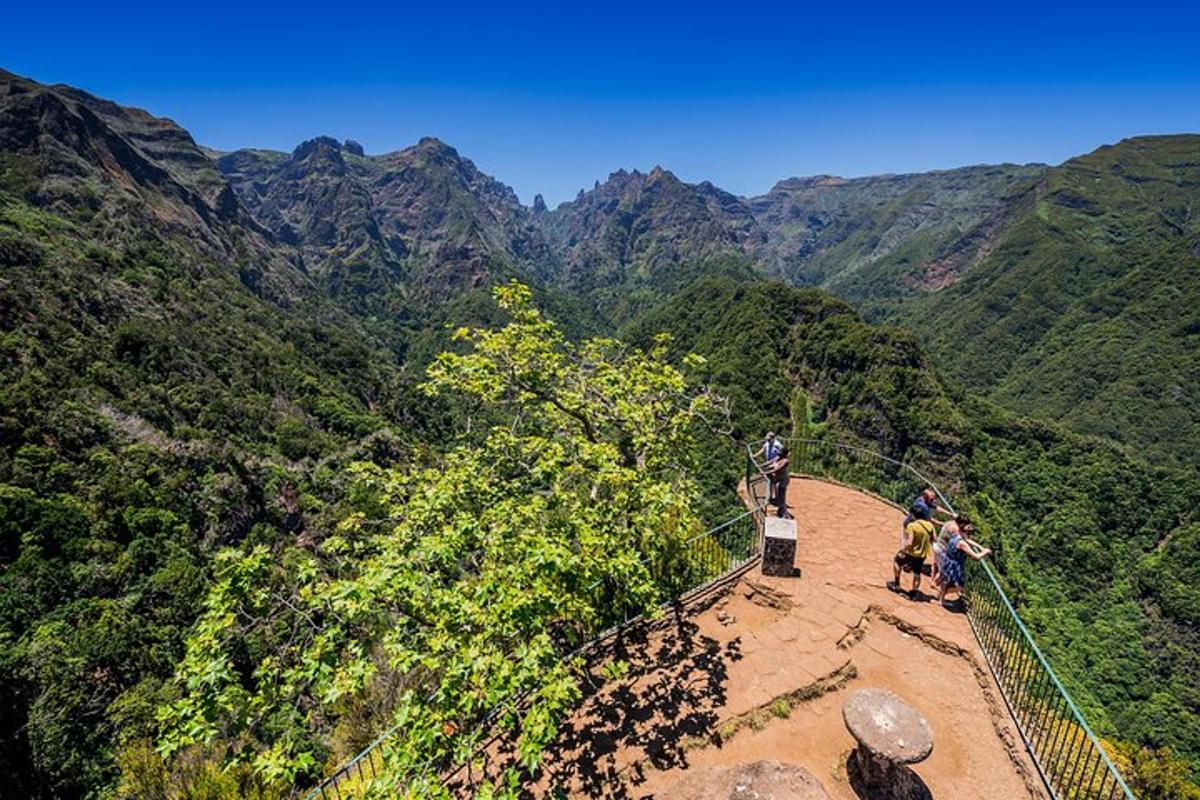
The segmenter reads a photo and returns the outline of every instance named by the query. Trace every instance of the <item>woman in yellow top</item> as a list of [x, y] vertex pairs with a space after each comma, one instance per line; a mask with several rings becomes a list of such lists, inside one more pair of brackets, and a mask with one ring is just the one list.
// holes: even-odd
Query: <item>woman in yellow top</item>
[[901, 571], [910, 571], [913, 575], [913, 584], [909, 595], [915, 598], [918, 594], [925, 561], [931, 551], [932, 541], [937, 529], [932, 521], [916, 518], [905, 527], [900, 551], [894, 557], [894, 580], [888, 584], [888, 588], [897, 592], [901, 591], [900, 583]]

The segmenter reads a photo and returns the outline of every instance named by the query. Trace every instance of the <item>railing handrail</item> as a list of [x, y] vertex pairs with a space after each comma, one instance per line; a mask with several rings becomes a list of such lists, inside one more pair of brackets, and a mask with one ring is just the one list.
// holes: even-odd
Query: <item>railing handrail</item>
[[[327, 800], [327, 790], [336, 791], [339, 800], [342, 796], [338, 783], [349, 775], [358, 765], [360, 778], [362, 774], [361, 764], [367, 759], [400, 729], [402, 724], [398, 723], [391, 726], [303, 795], [304, 800]], [[761, 547], [756, 547], [756, 551], [745, 559], [736, 562], [728, 569], [695, 585], [679, 591], [659, 606], [661, 610], [682, 599], [717, 584], [746, 569], [761, 553]], [[680, 547], [687, 547], [707, 538], [711, 538], [740, 521], [762, 514], [766, 506], [756, 503], [751, 508], [683, 541]], [[586, 652], [608, 638], [616, 631], [643, 620], [644, 615], [638, 615], [602, 629], [569, 653], [565, 658], [572, 658]], [[489, 711], [484, 717], [485, 722], [493, 717], [498, 710], [515, 702], [521, 702], [519, 697]], [[599, 587], [605, 579], [598, 579], [583, 590], [590, 591]], [[645, 556], [637, 562], [644, 566], [651, 561], [650, 556]]]
[[[987, 561], [978, 562], [1014, 623], [1020, 636], [1050, 681], [1054, 689], [1064, 701], [1075, 722], [1080, 727], [1119, 788], [1128, 800], [1137, 800], [1108, 754], [1031, 634], [1005, 592], [995, 572]], [[866, 455], [905, 470], [934, 491], [945, 508], [952, 514], [957, 513], [938, 484], [911, 465], [858, 445], [807, 437], [777, 437], [782, 441], [827, 447]], [[1009, 706], [1011, 714], [1029, 749], [1030, 738], [1015, 709], [977, 627], [972, 620], [972, 629], [999, 688]], [[1055, 798], [1059, 796], [1037, 755], [1030, 749], [1030, 754], [1047, 788]], [[751, 443], [746, 444], [747, 459], [758, 471], [761, 477], [768, 478], [768, 474], [754, 457]]]

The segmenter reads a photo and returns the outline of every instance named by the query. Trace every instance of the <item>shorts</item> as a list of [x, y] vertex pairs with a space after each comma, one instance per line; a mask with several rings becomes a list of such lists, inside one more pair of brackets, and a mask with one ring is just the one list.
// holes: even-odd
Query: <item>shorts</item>
[[896, 555], [894, 561], [903, 571], [912, 573], [919, 576], [923, 571], [925, 561], [923, 557], [908, 554], [901, 550]]

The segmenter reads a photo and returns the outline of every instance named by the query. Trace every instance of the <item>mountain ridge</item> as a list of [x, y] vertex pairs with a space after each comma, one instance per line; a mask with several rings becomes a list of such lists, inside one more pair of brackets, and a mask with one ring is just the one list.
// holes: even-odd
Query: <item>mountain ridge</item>
[[448, 144], [427, 136], [408, 148], [375, 156], [365, 156], [360, 146], [346, 145], [330, 137], [317, 137], [301, 143], [289, 154], [260, 150], [237, 150], [221, 155], [215, 163], [249, 211], [281, 240], [298, 248], [309, 270], [337, 293], [366, 295], [410, 290], [416, 297], [428, 299], [439, 287], [476, 288], [488, 279], [493, 261], [506, 260], [535, 279], [544, 277], [551, 255], [531, 222], [532, 213], [520, 204], [513, 190], [483, 173]]
[[[1200, 442], [1200, 410], [1173, 376], [1193, 373], [1187, 353], [1160, 346], [1142, 356], [1153, 371], [1130, 411], [1112, 416], [1103, 407], [1128, 405], [1111, 391], [1119, 381], [1111, 367], [1094, 364], [1090, 373], [1114, 376], [1108, 383], [1073, 379], [1066, 351], [1083, 360], [1103, 349], [1107, 328], [1090, 324], [1080, 339], [1045, 320], [1084, 301], [1073, 294], [1114, 280], [1150, 255], [1125, 242], [1180, 240], [1174, 255], [1163, 257], [1183, 272], [1149, 267], [1143, 278], [1168, 292], [1172, 280], [1193, 274], [1184, 266], [1200, 246], [1187, 224], [1196, 188], [1154, 158], [1176, 149], [1185, 163], [1200, 147], [1192, 134], [1129, 137], [1058, 166], [1003, 164], [853, 178], [825, 175], [784, 178], [762, 196], [738, 197], [708, 182], [687, 183], [659, 164], [647, 172], [621, 169], [555, 208], [522, 205], [514, 191], [432, 136], [393, 152], [367, 156], [358, 143], [317, 136], [286, 152], [250, 148], [219, 154], [202, 148], [177, 124], [75, 90], [49, 87], [5, 73], [3, 142], [8, 173], [23, 176], [24, 193], [45, 208], [64, 208], [112, 241], [139, 227], [194, 237], [213, 258], [237, 265], [241, 280], [279, 305], [328, 294], [356, 314], [399, 329], [496, 281], [516, 276], [568, 299], [604, 325], [614, 328], [699, 275], [715, 273], [817, 286], [844, 296], [872, 320], [905, 323], [919, 332], [955, 378], [1013, 408], [1075, 418], [1078, 428], [1150, 448], [1153, 457], [1173, 457], [1172, 433]], [[1016, 315], [1002, 320], [980, 298], [996, 296], [995, 309], [1012, 306], [998, 295], [1025, 292]], [[1130, 435], [1130, 422], [1146, 412], [1155, 418], [1153, 435]], [[45, 141], [38, 174], [22, 159], [35, 141]], [[1061, 231], [1072, 225], [1094, 239], [1067, 245]], [[1130, 288], [1091, 303], [1127, 305]], [[1051, 212], [1071, 216], [1056, 227], [1038, 217]], [[952, 306], [962, 310], [945, 325], [931, 323]], [[1067, 264], [1086, 277], [1080, 282], [1063, 273]], [[1174, 335], [1164, 327], [1153, 338], [1167, 343]], [[1172, 185], [1176, 195], [1142, 196]], [[1036, 260], [1053, 282], [1029, 270]], [[1170, 315], [1178, 315], [1180, 304], [1165, 300]], [[1032, 297], [1020, 284], [1040, 286]]]

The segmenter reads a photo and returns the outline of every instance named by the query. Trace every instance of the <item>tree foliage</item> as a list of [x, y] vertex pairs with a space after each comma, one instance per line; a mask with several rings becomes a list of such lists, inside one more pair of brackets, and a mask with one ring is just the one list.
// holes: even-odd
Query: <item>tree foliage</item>
[[[321, 749], [299, 731], [318, 730], [375, 682], [396, 683], [390, 716], [397, 730], [386, 749], [381, 792], [428, 798], [442, 794], [441, 768], [470, 761], [492, 723], [516, 735], [520, 769], [532, 772], [578, 693], [580, 658], [571, 654], [589, 634], [629, 610], [650, 611], [663, 599], [665, 569], [684, 540], [703, 530], [694, 471], [697, 438], [721, 418], [721, 403], [665, 361], [665, 341], [644, 352], [605, 338], [573, 344], [532, 306], [527, 287], [511, 283], [495, 293], [512, 320], [502, 328], [457, 331], [466, 352], [441, 354], [427, 371], [429, 395], [456, 395], [472, 403], [458, 437], [431, 449], [413, 466], [385, 469], [365, 463], [355, 468], [358, 509], [315, 549], [274, 552], [265, 547], [226, 553], [179, 672], [180, 699], [163, 709], [161, 751], [168, 756], [192, 746], [226, 742], [226, 760], [251, 763], [265, 776], [291, 780], [316, 773]], [[505, 791], [513, 776], [505, 775], [485, 791]]]

